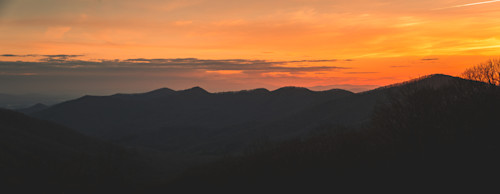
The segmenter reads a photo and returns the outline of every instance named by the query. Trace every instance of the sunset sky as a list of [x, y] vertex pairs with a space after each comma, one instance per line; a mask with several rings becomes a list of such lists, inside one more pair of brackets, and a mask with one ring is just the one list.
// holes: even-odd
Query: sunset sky
[[0, 0], [0, 93], [31, 93], [110, 94], [120, 92], [143, 92], [162, 87], [181, 89], [200, 86], [212, 92], [258, 88], [274, 89], [284, 86], [301, 86], [319, 90], [337, 88], [359, 91], [402, 81], [433, 73], [457, 75], [467, 67], [500, 55], [500, 1], [462, 0], [351, 0], [347, 1], [331, 0], [128, 0]]

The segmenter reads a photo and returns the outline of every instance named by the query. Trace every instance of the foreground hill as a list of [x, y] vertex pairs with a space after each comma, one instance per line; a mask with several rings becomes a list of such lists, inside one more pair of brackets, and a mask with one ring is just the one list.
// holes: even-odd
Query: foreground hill
[[[306, 138], [290, 140], [280, 143], [263, 145], [249, 152], [244, 156], [229, 158], [191, 170], [168, 186], [173, 189], [185, 188], [189, 185], [196, 185], [209, 191], [219, 191], [231, 192], [244, 190], [250, 192], [275, 191], [279, 192], [338, 193], [499, 193], [497, 175], [500, 171], [498, 154], [500, 150], [498, 119], [500, 107], [500, 87], [440, 76], [432, 76], [391, 87], [393, 91], [387, 94], [387, 100], [376, 107], [369, 122], [362, 127], [344, 128], [331, 127], [328, 131]], [[452, 82], [443, 85], [443, 80], [436, 82], [437, 78]], [[376, 93], [388, 88], [380, 88]]]
[[16, 191], [31, 190], [61, 192], [76, 189], [79, 193], [89, 189], [114, 186], [129, 182], [137, 176], [140, 169], [136, 159], [137, 155], [120, 147], [94, 139], [62, 126], [30, 117], [10, 110], [0, 109], [0, 184], [3, 188], [18, 187]]
[[404, 82], [382, 87], [372, 90], [340, 98], [327, 101], [323, 103], [311, 106], [285, 118], [275, 121], [267, 125], [261, 127], [270, 133], [291, 134], [289, 133], [305, 134], [308, 132], [315, 132], [324, 129], [329, 129], [333, 127], [357, 127], [368, 124], [370, 121], [374, 110], [377, 106], [388, 102], [391, 95], [398, 93], [403, 92], [409, 88], [426, 88], [428, 87], [438, 89], [452, 85], [471, 84], [477, 85], [478, 83], [447, 75], [439, 74], [433, 74]]

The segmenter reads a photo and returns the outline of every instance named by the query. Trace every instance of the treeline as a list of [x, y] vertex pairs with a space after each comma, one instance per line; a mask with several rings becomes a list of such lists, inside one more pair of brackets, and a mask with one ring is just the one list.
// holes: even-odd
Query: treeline
[[271, 188], [279, 191], [316, 190], [324, 190], [343, 193], [374, 192], [417, 193], [438, 193], [467, 192], [476, 193], [491, 192], [497, 184], [499, 170], [500, 138], [499, 118], [500, 114], [500, 88], [477, 82], [457, 79], [456, 82], [437, 87], [419, 82], [410, 83], [388, 95], [388, 100], [376, 108], [369, 125], [354, 129], [334, 128], [329, 132], [302, 140], [298, 139], [278, 144], [268, 144], [258, 149], [250, 151], [244, 157], [233, 157], [188, 171], [180, 179], [166, 186], [172, 189], [191, 189], [190, 185], [196, 185], [196, 189], [200, 188], [231, 191], [266, 191]]

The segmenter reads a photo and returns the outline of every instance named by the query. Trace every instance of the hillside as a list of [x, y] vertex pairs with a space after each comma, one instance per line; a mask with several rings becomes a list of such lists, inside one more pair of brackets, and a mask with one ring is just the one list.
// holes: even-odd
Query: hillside
[[88, 137], [65, 127], [45, 121], [32, 118], [10, 110], [0, 109], [0, 184], [5, 189], [17, 186], [18, 192], [25, 190], [35, 189], [39, 191], [52, 191], [56, 192], [69, 191], [75, 189], [79, 192], [105, 187], [111, 187], [128, 182], [138, 175], [137, 171], [145, 168], [139, 168], [138, 161], [138, 155], [123, 148]]
[[[360, 127], [345, 128], [334, 127], [307, 138], [298, 138], [279, 143], [262, 145], [250, 150], [243, 156], [229, 158], [192, 169], [168, 186], [172, 189], [187, 188], [186, 185], [197, 185], [209, 191], [228, 192], [244, 189], [248, 192], [272, 191], [287, 192], [298, 192], [381, 193], [498, 193], [498, 189], [495, 176], [500, 172], [498, 153], [500, 149], [498, 123], [498, 111], [500, 107], [500, 88], [478, 83], [440, 76], [432, 76], [391, 87], [393, 91], [387, 95], [387, 101], [377, 105], [368, 123]], [[448, 85], [434, 79], [443, 79], [451, 81]]]
[[376, 89], [340, 98], [332, 99], [319, 104], [315, 104], [307, 107], [300, 111], [282, 118], [278, 118], [272, 122], [266, 123], [255, 128], [255, 130], [259, 131], [265, 136], [277, 139], [284, 140], [296, 137], [302, 137], [312, 133], [316, 133], [336, 127], [359, 127], [369, 123], [374, 110], [377, 106], [388, 102], [390, 96], [403, 90], [411, 86], [415, 86], [418, 88], [429, 87], [438, 89], [444, 87], [457, 84], [464, 84], [475, 83], [468, 80], [464, 80], [460, 78], [439, 74], [434, 74], [400, 83], [378, 88]]

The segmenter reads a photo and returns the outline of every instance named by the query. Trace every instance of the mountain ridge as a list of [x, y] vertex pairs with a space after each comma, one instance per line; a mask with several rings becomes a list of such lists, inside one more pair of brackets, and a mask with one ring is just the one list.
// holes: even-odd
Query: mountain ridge
[[[462, 80], [459, 78], [437, 74], [360, 93], [353, 93], [345, 90], [337, 89], [322, 91], [312, 91], [306, 88], [296, 87], [285, 87], [272, 91], [265, 89], [244, 90], [235, 92], [210, 93], [200, 87], [194, 87], [189, 89], [176, 91], [166, 88], [129, 96], [124, 95], [98, 96], [87, 96], [62, 103], [32, 114], [36, 117], [53, 121], [73, 128], [85, 134], [120, 143], [126, 145], [151, 147], [151, 148], [174, 151], [207, 153], [211, 154], [232, 153], [240, 151], [253, 142], [268, 139], [272, 141], [304, 136], [316, 130], [330, 126], [359, 126], [369, 121], [372, 111], [377, 103], [385, 101], [389, 93], [400, 90], [404, 85], [424, 83], [438, 86], [445, 80]], [[147, 95], [152, 93], [162, 93], [162, 95]]]

